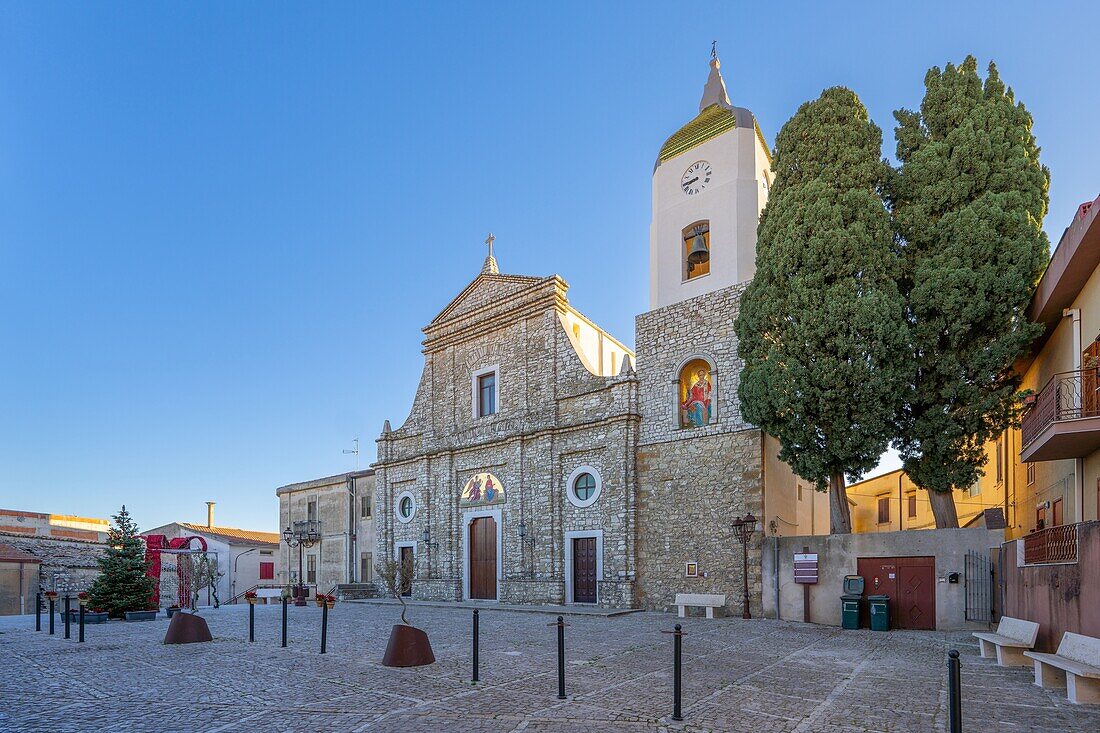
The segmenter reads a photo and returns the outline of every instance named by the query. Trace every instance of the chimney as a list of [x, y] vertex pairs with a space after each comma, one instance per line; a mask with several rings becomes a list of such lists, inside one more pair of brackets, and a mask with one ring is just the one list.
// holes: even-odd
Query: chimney
[[214, 510], [215, 502], [211, 501], [206, 501], [207, 509], [207, 528], [213, 528], [214, 524]]

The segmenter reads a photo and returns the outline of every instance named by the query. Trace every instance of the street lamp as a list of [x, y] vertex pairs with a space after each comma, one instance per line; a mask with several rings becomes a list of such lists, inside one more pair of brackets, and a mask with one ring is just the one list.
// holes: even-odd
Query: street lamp
[[295, 602], [295, 606], [306, 606], [303, 567], [303, 548], [312, 547], [321, 537], [320, 521], [313, 519], [294, 521], [293, 529], [289, 526], [284, 530], [283, 538], [289, 547], [299, 547], [299, 558], [298, 587]]
[[756, 519], [750, 512], [743, 517], [739, 516], [732, 521], [735, 537], [742, 546], [743, 551], [743, 619], [751, 619], [748, 577], [748, 555], [747, 551], [749, 540], [756, 527]]
[[439, 543], [431, 540], [430, 529], [426, 527], [422, 532], [421, 537], [422, 543], [426, 546], [428, 553], [428, 577], [432, 578], [432, 572], [431, 555], [433, 547], [438, 547]]

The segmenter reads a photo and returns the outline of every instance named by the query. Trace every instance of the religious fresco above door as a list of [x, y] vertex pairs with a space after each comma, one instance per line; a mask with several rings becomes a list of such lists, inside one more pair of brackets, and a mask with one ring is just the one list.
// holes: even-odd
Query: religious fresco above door
[[714, 420], [713, 381], [710, 364], [705, 359], [693, 359], [684, 366], [679, 375], [679, 404], [680, 426], [686, 428], [699, 427], [711, 424]]
[[505, 493], [503, 485], [497, 477], [490, 473], [477, 473], [468, 480], [463, 487], [460, 497], [460, 507], [471, 507], [501, 504], [505, 502]]

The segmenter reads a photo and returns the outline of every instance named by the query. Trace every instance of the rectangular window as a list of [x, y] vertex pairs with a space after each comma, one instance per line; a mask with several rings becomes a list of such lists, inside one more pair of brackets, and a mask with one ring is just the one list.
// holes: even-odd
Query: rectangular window
[[364, 583], [371, 582], [373, 579], [372, 553], [366, 552], [361, 554], [360, 582]]
[[997, 483], [1003, 483], [1003, 447], [1001, 439], [998, 439], [996, 445], [996, 479]]
[[316, 500], [310, 500], [307, 504], [307, 520], [317, 520], [317, 504]]
[[917, 498], [916, 493], [910, 493], [907, 498], [908, 500], [908, 517], [913, 518], [917, 516]]
[[274, 580], [274, 562], [260, 562], [259, 567], [259, 580]]
[[1026, 465], [1026, 470], [1027, 484], [1031, 485], [1035, 483], [1036, 474], [1035, 469], [1035, 464], [1029, 461]]
[[316, 563], [317, 556], [312, 554], [307, 556], [306, 582], [310, 584], [316, 584], [317, 580]]
[[878, 499], [878, 523], [882, 524], [890, 522], [890, 497], [882, 497]]
[[1036, 511], [1036, 525], [1035, 529], [1038, 530], [1044, 529], [1046, 525], [1046, 511], [1045, 507], [1039, 507]]
[[981, 488], [980, 479], [971, 484], [968, 494], [972, 497], [978, 496], [981, 492]]
[[371, 518], [371, 496], [367, 495], [362, 497], [361, 498], [361, 518]]
[[803, 501], [803, 487], [800, 483], [797, 486], [797, 500], [799, 501]]
[[477, 377], [477, 383], [478, 417], [484, 417], [492, 415], [497, 412], [496, 397], [496, 372], [491, 372]]
[[273, 551], [269, 550], [262, 550], [258, 553], [263, 556], [269, 556], [273, 555]]

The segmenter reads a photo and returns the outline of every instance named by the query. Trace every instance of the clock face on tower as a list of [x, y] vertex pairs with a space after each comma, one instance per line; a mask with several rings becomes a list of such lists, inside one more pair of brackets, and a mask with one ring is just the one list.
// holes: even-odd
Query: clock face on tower
[[709, 184], [713, 172], [710, 164], [704, 160], [700, 160], [689, 166], [683, 175], [681, 181], [682, 190], [688, 195], [694, 195], [699, 193]]

